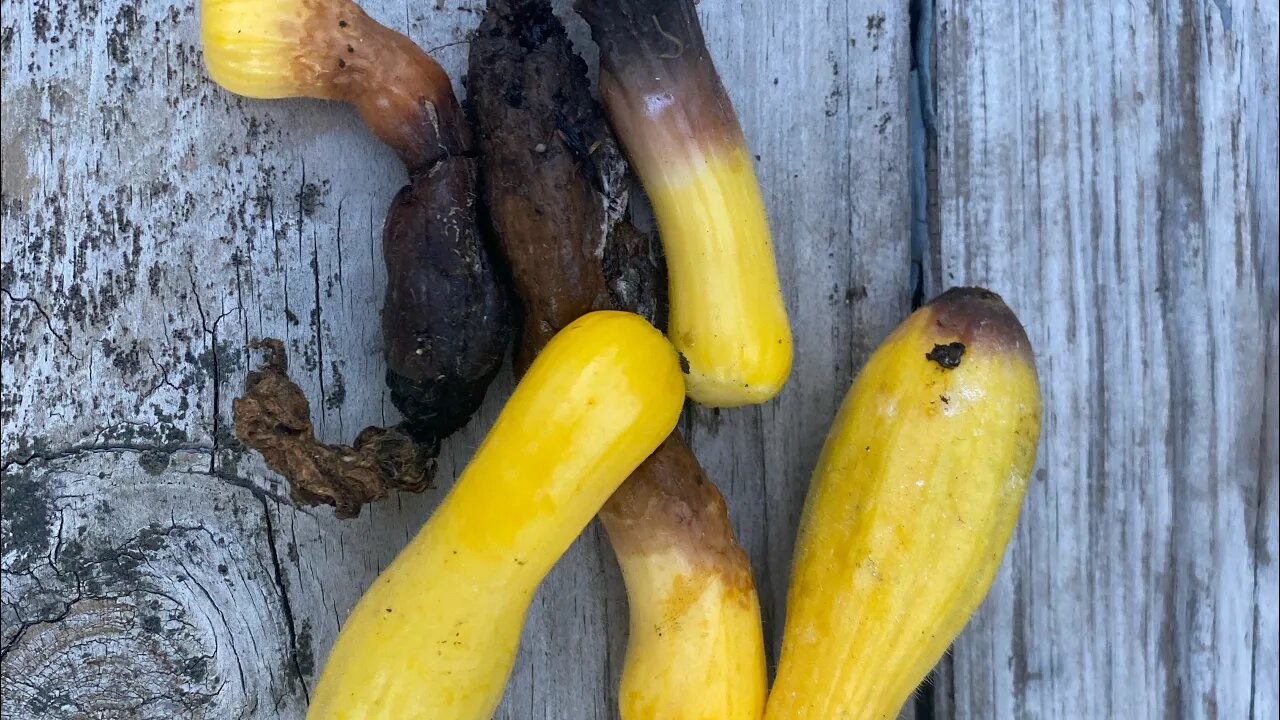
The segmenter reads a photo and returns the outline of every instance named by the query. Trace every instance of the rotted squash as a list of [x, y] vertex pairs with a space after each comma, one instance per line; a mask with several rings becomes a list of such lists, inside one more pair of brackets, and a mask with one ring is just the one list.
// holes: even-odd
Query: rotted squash
[[556, 335], [529, 368], [454, 487], [423, 528], [364, 595], [344, 625], [314, 693], [308, 717], [314, 720], [476, 720], [490, 718], [499, 702], [515, 658], [521, 629], [535, 588], [610, 495], [673, 430], [686, 392], [676, 352], [661, 334], [637, 314], [601, 310], [581, 317]]
[[290, 482], [292, 498], [300, 504], [333, 504], [339, 517], [355, 517], [363, 505], [385, 497], [390, 488], [420, 492], [430, 484], [441, 441], [465, 425], [484, 399], [487, 388], [501, 366], [511, 333], [510, 301], [502, 274], [482, 236], [476, 191], [479, 175], [468, 126], [444, 69], [406, 36], [375, 21], [354, 0], [200, 0], [201, 48], [210, 78], [232, 93], [251, 98], [307, 97], [343, 101], [355, 107], [370, 130], [400, 156], [409, 180], [393, 199], [383, 228], [382, 252], [387, 278], [381, 322], [389, 397], [404, 419], [394, 427], [365, 427], [351, 445], [327, 445], [316, 440], [305, 393], [288, 377], [284, 344], [267, 339], [268, 362], [248, 377], [245, 394], [232, 404], [237, 436]]
[[766, 402], [782, 389], [792, 366], [792, 336], [777, 271], [767, 214], [744, 133], [707, 48], [693, 0], [577, 0], [577, 10], [585, 18], [600, 49], [600, 93], [608, 116], [653, 206], [667, 262], [670, 301], [669, 336], [686, 361], [689, 395], [695, 402], [712, 407], [732, 407]]
[[758, 599], [747, 555], [736, 540], [724, 500], [680, 435], [674, 433], [619, 489], [599, 513], [617, 556], [627, 590], [630, 617], [628, 642], [618, 701], [621, 720], [759, 720], [763, 712], [767, 686], [767, 671]]
[[946, 292], [908, 318], [874, 353], [850, 390], [828, 436], [813, 477], [801, 521], [791, 579], [781, 659], [765, 716], [768, 720], [891, 719], [961, 630], [988, 592], [1016, 522], [1034, 461], [1042, 416], [1037, 375], [1026, 334], [1013, 313], [995, 293], [963, 287]]

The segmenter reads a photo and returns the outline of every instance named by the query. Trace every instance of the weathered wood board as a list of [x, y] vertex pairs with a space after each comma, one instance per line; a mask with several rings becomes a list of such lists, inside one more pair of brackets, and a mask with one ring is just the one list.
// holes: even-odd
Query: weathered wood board
[[[3, 0], [3, 253], [2, 257], [3, 580], [0, 664], [5, 718], [301, 718], [319, 665], [358, 595], [423, 521], [478, 442], [512, 383], [504, 372], [473, 424], [446, 444], [438, 490], [387, 500], [350, 522], [288, 504], [281, 483], [229, 433], [229, 406], [251, 364], [250, 338], [284, 337], [323, 437], [336, 441], [395, 416], [384, 390], [377, 314], [384, 278], [378, 246], [381, 218], [403, 170], [344, 107], [311, 101], [255, 102], [234, 98], [207, 81], [199, 61], [197, 9], [188, 4]], [[919, 715], [942, 717], [1277, 717], [1277, 361], [1276, 8], [1261, 2], [1173, 8], [940, 2], [934, 10], [936, 131], [928, 148], [933, 172], [927, 288], [981, 282], [1006, 295], [1037, 343], [1047, 398], [1041, 469], [993, 595], [922, 698]], [[911, 29], [907, 5], [851, 0], [822, 4], [705, 0], [699, 5], [711, 48], [752, 143], [771, 216], [798, 347], [793, 379], [780, 399], [759, 409], [689, 412], [683, 426], [711, 475], [722, 486], [760, 585], [771, 650], [775, 658], [795, 522], [824, 431], [860, 362], [910, 308], [911, 282], [908, 109]], [[625, 637], [626, 602], [608, 545], [593, 524], [536, 597], [500, 718], [611, 718]], [[370, 13], [415, 38], [459, 78], [481, 0], [400, 4], [373, 0]]]
[[978, 618], [955, 646], [945, 701], [954, 717], [1276, 718], [1276, 489], [1277, 11], [1275, 3], [1031, 4], [947, 2], [936, 3], [937, 144], [936, 286], [976, 283], [997, 287], [1020, 313], [1035, 345], [1047, 400], [1038, 471], [1003, 574]]

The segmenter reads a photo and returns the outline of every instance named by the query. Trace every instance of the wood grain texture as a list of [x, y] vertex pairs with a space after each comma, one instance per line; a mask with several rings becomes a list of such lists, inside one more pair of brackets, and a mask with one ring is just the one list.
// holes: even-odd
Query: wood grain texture
[[[314, 101], [255, 102], [232, 97], [208, 81], [200, 64], [195, 6], [142, 1], [3, 0], [0, 57], [4, 90], [0, 353], [4, 587], [0, 597], [0, 668], [5, 718], [301, 718], [318, 667], [357, 597], [420, 525], [478, 443], [512, 384], [504, 371], [474, 422], [444, 445], [437, 490], [389, 498], [350, 522], [287, 504], [282, 484], [229, 433], [229, 400], [241, 389], [254, 336], [283, 337], [323, 439], [350, 441], [359, 427], [395, 420], [384, 386], [378, 311], [386, 281], [378, 244], [383, 214], [404, 173], [347, 108]], [[934, 12], [936, 125], [929, 291], [964, 282], [991, 285], [1020, 313], [1038, 349], [1047, 402], [1040, 471], [993, 594], [934, 681], [933, 717], [1277, 717], [1277, 250], [1277, 9], [1263, 0], [1185, 5], [938, 3]], [[757, 409], [689, 412], [682, 425], [711, 477], [721, 485], [759, 582], [772, 661], [776, 660], [795, 523], [824, 432], [861, 361], [910, 308], [909, 22], [906, 4], [851, 0], [827, 3], [703, 0], [699, 6], [709, 44], [757, 159], [797, 343], [794, 375], [780, 399]], [[612, 552], [594, 522], [536, 596], [500, 718], [612, 718], [625, 638], [626, 604]], [[481, 0], [399, 3], [371, 0], [369, 13], [414, 38], [460, 78]], [[580, 21], [567, 18], [585, 56], [595, 55]]]
[[941, 0], [936, 9], [938, 224], [934, 285], [983, 284], [1002, 293], [1024, 320], [1037, 353], [1047, 401], [1039, 467], [1003, 572], [982, 611], [957, 643], [939, 703], [949, 717], [1275, 718], [1276, 714], [1276, 387], [1276, 7], [1274, 3], [966, 3]]
[[293, 655], [288, 635], [280, 630], [287, 603], [280, 577], [282, 559], [270, 542], [269, 495], [210, 473], [208, 450], [187, 450], [147, 453], [124, 448], [73, 451], [6, 474], [5, 500], [14, 522], [53, 528], [47, 539], [25, 529], [6, 525], [3, 649], [5, 717], [147, 718], [269, 716], [294, 706], [291, 700], [299, 692], [299, 665], [312, 666], [311, 654]]

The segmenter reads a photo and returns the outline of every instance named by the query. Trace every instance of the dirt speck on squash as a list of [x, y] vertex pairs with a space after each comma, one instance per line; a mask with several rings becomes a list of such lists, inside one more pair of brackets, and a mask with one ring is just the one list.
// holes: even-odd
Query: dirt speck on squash
[[926, 359], [934, 362], [945, 369], [954, 369], [960, 365], [966, 348], [964, 344], [960, 342], [953, 342], [946, 344], [936, 344], [932, 350], [925, 355]]

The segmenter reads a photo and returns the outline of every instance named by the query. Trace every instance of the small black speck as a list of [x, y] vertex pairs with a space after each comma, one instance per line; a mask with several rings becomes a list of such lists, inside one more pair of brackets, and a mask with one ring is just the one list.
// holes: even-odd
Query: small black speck
[[160, 634], [163, 630], [163, 625], [159, 617], [152, 615], [143, 615], [141, 619], [141, 625], [142, 629], [151, 634]]
[[523, 105], [523, 89], [521, 85], [517, 83], [512, 83], [505, 89], [504, 98], [509, 107], [520, 109]]
[[388, 607], [384, 610], [388, 613], [394, 612], [393, 611], [393, 609]]
[[940, 395], [939, 398], [944, 404], [948, 404], [949, 402], [949, 397], [945, 395]]
[[346, 66], [345, 60], [344, 60], [340, 58], [338, 60], [338, 67], [341, 68], [345, 68]]
[[228, 574], [229, 570], [228, 566], [225, 564], [218, 564], [218, 570], [220, 574], [224, 575]]
[[945, 369], [953, 369], [959, 366], [963, 355], [965, 351], [965, 344], [958, 342], [953, 342], [945, 345], [936, 344], [932, 350], [925, 355], [926, 359], [935, 362]]
[[348, 44], [347, 48], [347, 52], [350, 53], [354, 53], [354, 47]]
[[348, 25], [347, 21], [343, 20], [339, 20], [338, 24], [340, 28], [346, 28]]
[[678, 352], [678, 359], [682, 372], [686, 374], [690, 373], [690, 364], [686, 357], [680, 352]]

